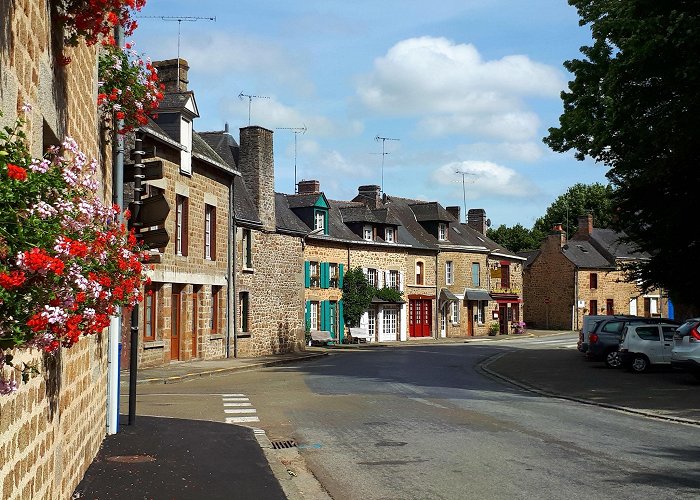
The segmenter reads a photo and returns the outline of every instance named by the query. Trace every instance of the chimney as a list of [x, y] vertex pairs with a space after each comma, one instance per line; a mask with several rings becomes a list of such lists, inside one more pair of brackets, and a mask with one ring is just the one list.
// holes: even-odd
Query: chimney
[[180, 58], [153, 62], [153, 66], [157, 69], [159, 81], [165, 85], [165, 92], [183, 92], [188, 90], [188, 73], [189, 67], [188, 62], [184, 59]]
[[229, 126], [228, 122], [225, 122], [224, 131], [224, 133], [229, 133]]
[[240, 129], [239, 161], [238, 166], [245, 184], [252, 196], [258, 212], [258, 216], [265, 230], [272, 231], [276, 230], [274, 179], [273, 139], [273, 131], [257, 126], [249, 126]]
[[320, 182], [317, 180], [303, 180], [298, 182], [298, 186], [297, 193], [300, 194], [309, 194], [320, 193]]
[[468, 226], [472, 228], [482, 234], [485, 234], [487, 229], [487, 223], [486, 214], [484, 209], [468, 209], [467, 220]]
[[563, 247], [566, 243], [566, 234], [562, 227], [562, 223], [555, 223], [552, 228], [552, 233], [551, 231], [550, 237], [555, 236], [553, 237], [558, 237], [559, 241], [559, 248]]
[[587, 240], [591, 234], [593, 229], [593, 218], [592, 214], [586, 214], [578, 217], [578, 228], [576, 234], [571, 239], [583, 239]]
[[381, 199], [380, 194], [381, 190], [380, 186], [376, 185], [363, 185], [358, 188], [358, 195], [351, 201], [357, 201], [362, 202], [366, 204], [372, 209], [376, 209], [381, 207]]
[[461, 223], [461, 211], [459, 206], [447, 206], [449, 207], [445, 207], [447, 212], [451, 214], [457, 221]]

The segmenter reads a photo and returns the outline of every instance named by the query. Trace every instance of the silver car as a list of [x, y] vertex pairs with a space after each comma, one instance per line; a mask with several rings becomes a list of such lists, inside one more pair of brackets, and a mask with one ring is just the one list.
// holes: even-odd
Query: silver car
[[700, 380], [700, 318], [693, 318], [688, 320], [679, 327], [673, 337], [674, 343], [671, 355], [671, 366], [675, 368], [679, 368], [692, 373]]

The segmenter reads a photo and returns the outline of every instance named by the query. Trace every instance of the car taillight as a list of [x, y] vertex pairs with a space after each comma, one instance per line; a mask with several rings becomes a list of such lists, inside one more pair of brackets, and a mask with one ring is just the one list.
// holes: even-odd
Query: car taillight
[[699, 324], [697, 324], [690, 330], [689, 335], [690, 336], [689, 341], [692, 342], [699, 342], [700, 340], [700, 333], [698, 330], [698, 326], [700, 326], [700, 322]]
[[592, 333], [591, 335], [590, 333], [589, 339], [590, 343], [597, 343], [598, 339], [598, 335], [594, 333]]

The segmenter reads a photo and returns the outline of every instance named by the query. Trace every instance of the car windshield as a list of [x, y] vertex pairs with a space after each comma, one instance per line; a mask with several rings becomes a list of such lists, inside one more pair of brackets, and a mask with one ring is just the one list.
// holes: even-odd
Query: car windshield
[[688, 320], [677, 329], [677, 334], [682, 337], [684, 336], [688, 336], [690, 331], [696, 324], [700, 322], [700, 318], [693, 318], [695, 319]]

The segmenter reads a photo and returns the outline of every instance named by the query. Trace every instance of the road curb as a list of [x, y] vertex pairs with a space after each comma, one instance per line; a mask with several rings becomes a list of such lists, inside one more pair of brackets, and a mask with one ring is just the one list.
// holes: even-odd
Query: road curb
[[509, 353], [507, 352], [502, 352], [488, 358], [477, 365], [477, 368], [483, 373], [489, 376], [500, 380], [524, 390], [546, 397], [554, 398], [615, 410], [623, 413], [637, 415], [660, 420], [696, 426], [700, 426], [700, 421], [693, 419], [665, 415], [661, 415], [652, 411], [636, 409], [608, 403], [593, 401], [587, 399], [559, 394], [550, 392], [540, 388], [506, 376], [499, 373], [489, 368], [489, 365]]
[[210, 377], [225, 373], [241, 371], [248, 371], [266, 367], [293, 363], [299, 361], [306, 361], [328, 355], [328, 353], [320, 352], [318, 353], [310, 353], [306, 355], [292, 358], [265, 361], [243, 365], [236, 365], [234, 366], [187, 373], [181, 375], [165, 377], [144, 378], [137, 380], [137, 385], [154, 384], [168, 384], [177, 383], [196, 378], [203, 377]]

